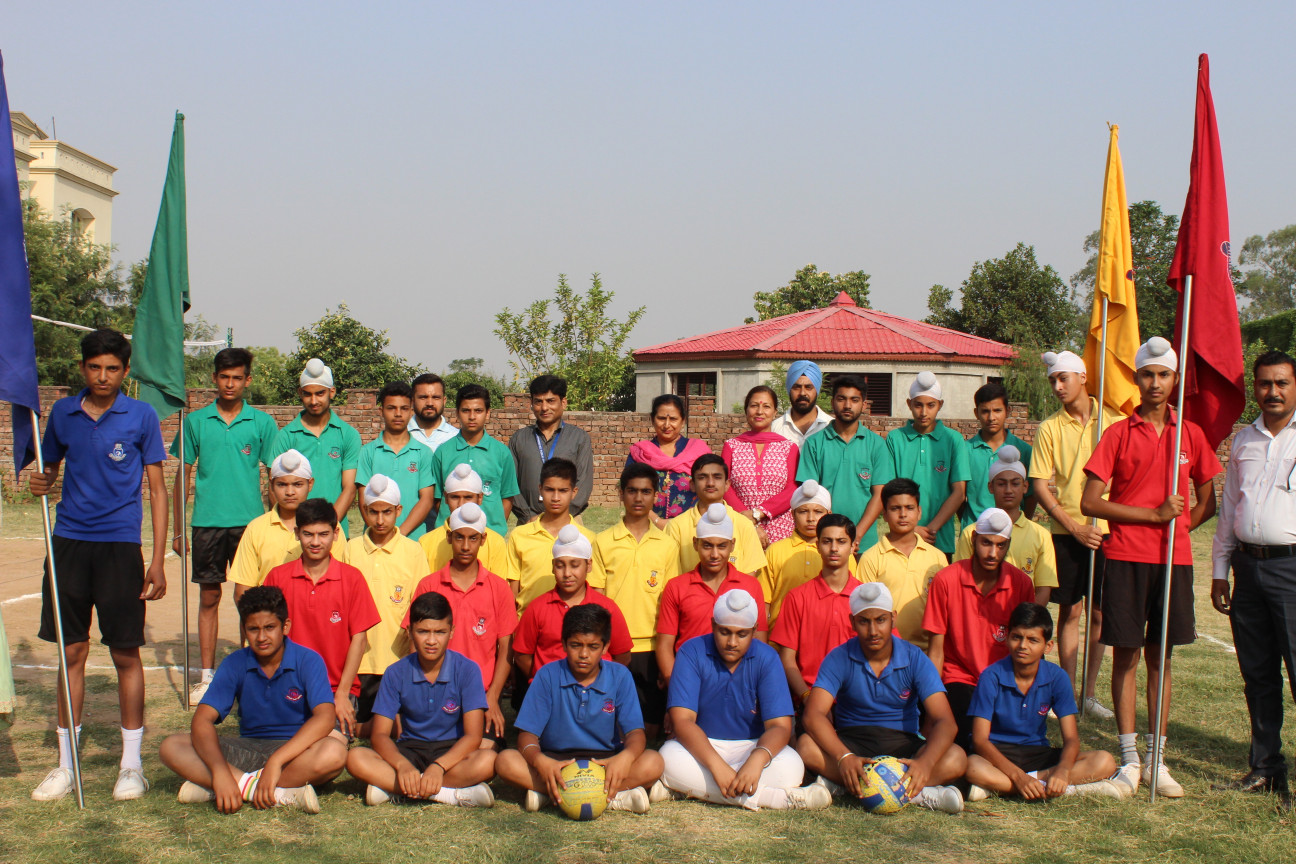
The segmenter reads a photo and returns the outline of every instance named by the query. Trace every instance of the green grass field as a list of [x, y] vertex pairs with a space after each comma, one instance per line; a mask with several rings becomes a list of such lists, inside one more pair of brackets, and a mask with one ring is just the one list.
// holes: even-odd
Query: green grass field
[[[613, 812], [592, 823], [574, 823], [553, 810], [524, 814], [519, 795], [497, 784], [498, 804], [490, 811], [471, 811], [438, 806], [365, 808], [360, 784], [345, 775], [321, 792], [322, 814], [246, 810], [225, 818], [208, 806], [181, 806], [174, 801], [179, 782], [158, 763], [155, 748], [164, 734], [187, 728], [188, 719], [172, 689], [151, 687], [144, 763], [154, 789], [141, 802], [115, 803], [110, 796], [119, 749], [112, 672], [92, 672], [88, 682], [88, 717], [83, 748], [87, 809], [80, 813], [71, 797], [55, 804], [34, 803], [27, 796], [52, 762], [55, 724], [25, 722], [0, 736], [0, 862], [272, 862], [345, 861], [349, 864], [392, 861], [669, 862], [939, 861], [978, 862], [1279, 862], [1296, 856], [1293, 817], [1276, 812], [1272, 798], [1210, 793], [1210, 782], [1245, 771], [1248, 725], [1226, 621], [1209, 608], [1204, 569], [1199, 563], [1198, 642], [1176, 653], [1176, 694], [1167, 762], [1188, 791], [1186, 799], [1147, 804], [1145, 789], [1134, 801], [1066, 800], [1034, 805], [991, 799], [952, 816], [908, 809], [893, 817], [876, 817], [840, 803], [824, 812], [749, 812], [693, 802], [666, 802], [645, 817]], [[55, 676], [19, 683], [20, 717], [53, 716]], [[1080, 724], [1085, 745], [1116, 750], [1112, 724], [1087, 721]], [[1207, 560], [1211, 525], [1194, 535], [1197, 561]], [[594, 529], [611, 523], [611, 511], [597, 511], [585, 520]], [[1106, 703], [1107, 678], [1098, 689]]]

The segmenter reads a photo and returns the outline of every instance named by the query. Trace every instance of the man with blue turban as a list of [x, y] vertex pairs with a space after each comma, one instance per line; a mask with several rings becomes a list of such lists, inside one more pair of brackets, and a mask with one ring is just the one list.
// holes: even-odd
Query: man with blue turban
[[834, 417], [817, 405], [817, 398], [823, 382], [823, 374], [817, 364], [808, 360], [797, 360], [789, 366], [786, 377], [786, 387], [790, 402], [789, 410], [774, 420], [769, 430], [804, 448], [807, 438], [830, 424]]

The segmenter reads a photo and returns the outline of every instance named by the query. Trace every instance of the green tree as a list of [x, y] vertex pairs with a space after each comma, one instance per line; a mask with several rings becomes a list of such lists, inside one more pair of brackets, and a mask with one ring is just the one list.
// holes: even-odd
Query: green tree
[[484, 363], [482, 358], [473, 357], [451, 360], [447, 370], [441, 373], [445, 388], [447, 403], [447, 410], [453, 418], [454, 403], [459, 389], [469, 384], [479, 384], [485, 387], [491, 396], [492, 408], [503, 407], [506, 384], [502, 378], [490, 374], [483, 369]]
[[772, 291], [757, 291], [752, 299], [759, 318], [746, 318], [746, 324], [758, 320], [765, 320], [798, 312], [827, 307], [840, 292], [845, 291], [859, 307], [869, 308], [869, 275], [861, 270], [834, 275], [825, 271], [820, 272], [815, 264], [809, 264], [797, 271], [794, 277], [785, 285]]
[[266, 346], [248, 348], [254, 354], [252, 381], [248, 388], [246, 397], [249, 402], [256, 405], [268, 405], [291, 404], [296, 401], [296, 379], [289, 371], [289, 357], [282, 353], [278, 348]]
[[313, 324], [295, 331], [298, 347], [290, 357], [287, 365], [294, 389], [297, 376], [308, 360], [314, 357], [320, 358], [331, 368], [337, 388], [380, 388], [390, 381], [409, 381], [425, 370], [407, 362], [405, 358], [392, 355], [385, 350], [390, 342], [387, 331], [371, 329], [352, 317], [347, 304], [339, 304], [336, 310], [326, 311], [325, 315]]
[[1265, 237], [1254, 235], [1246, 240], [1239, 256], [1239, 265], [1245, 268], [1242, 279], [1237, 281], [1237, 293], [1248, 301], [1240, 310], [1242, 321], [1253, 321], [1296, 308], [1296, 223], [1274, 231]]
[[[564, 273], [560, 275], [553, 299], [535, 300], [519, 314], [507, 308], [496, 314], [494, 334], [501, 339], [512, 356], [511, 364], [516, 380], [524, 381], [544, 373], [557, 375], [567, 380], [569, 405], [576, 410], [630, 410], [634, 401], [634, 363], [626, 344], [631, 332], [647, 309], [642, 306], [621, 317], [613, 317], [608, 310], [616, 294], [604, 289], [599, 274], [593, 273], [589, 292], [582, 294], [571, 287]], [[557, 311], [557, 321], [550, 321], [550, 304]]]
[[1239, 422], [1244, 423], [1254, 422], [1261, 412], [1254, 395], [1254, 364], [1258, 357], [1270, 350], [1263, 338], [1244, 344], [1243, 354], [1246, 405]]

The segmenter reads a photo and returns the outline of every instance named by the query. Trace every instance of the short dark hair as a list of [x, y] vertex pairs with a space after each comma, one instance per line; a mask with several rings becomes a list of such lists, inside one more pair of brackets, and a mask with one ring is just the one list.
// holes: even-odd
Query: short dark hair
[[457, 409], [461, 407], [466, 401], [478, 399], [483, 401], [486, 409], [489, 410], [491, 406], [491, 400], [489, 391], [483, 386], [479, 384], [471, 383], [463, 386], [457, 390], [455, 404]]
[[321, 498], [310, 498], [300, 504], [296, 511], [295, 518], [295, 523], [298, 528], [313, 524], [325, 523], [335, 529], [338, 525], [338, 517], [333, 503]]
[[603, 607], [589, 602], [569, 608], [563, 618], [561, 637], [564, 643], [575, 634], [593, 634], [599, 636], [606, 645], [611, 640], [612, 618], [609, 611]]
[[408, 616], [410, 627], [422, 620], [446, 620], [453, 626], [453, 610], [447, 598], [441, 593], [434, 591], [430, 591], [421, 594], [410, 604]]
[[267, 612], [279, 618], [281, 622], [287, 621], [289, 616], [288, 604], [282, 590], [275, 586], [260, 585], [246, 589], [236, 602], [236, 607], [240, 617], [240, 627], [244, 624], [251, 615], [262, 612]]
[[444, 393], [445, 386], [444, 381], [439, 375], [432, 373], [423, 373], [414, 378], [411, 384], [411, 390], [423, 385], [441, 385]]
[[543, 485], [544, 481], [551, 478], [558, 478], [568, 481], [574, 488], [577, 483], [577, 469], [575, 464], [566, 458], [555, 457], [543, 462], [539, 478], [539, 484]]
[[558, 376], [547, 374], [543, 374], [533, 379], [529, 385], [529, 395], [534, 398], [548, 393], [552, 393], [560, 398], [566, 398], [568, 386], [566, 380]]
[[660, 490], [660, 477], [657, 471], [645, 463], [632, 462], [623, 469], [619, 479], [619, 487], [621, 491], [626, 490], [630, 481], [641, 478], [649, 480], [655, 492]]
[[1054, 622], [1049, 610], [1045, 606], [1032, 602], [1023, 602], [1016, 607], [1011, 614], [1008, 624], [1008, 633], [1019, 628], [1028, 629], [1041, 628], [1046, 641], [1051, 640], [1053, 636]]
[[91, 332], [81, 339], [81, 357], [83, 363], [95, 357], [106, 355], [114, 356], [125, 365], [129, 365], [132, 350], [130, 341], [126, 339], [124, 335], [113, 329], [103, 328]]
[[998, 399], [1003, 400], [1006, 409], [1008, 405], [1008, 393], [1003, 383], [998, 381], [990, 381], [976, 390], [974, 394], [974, 404], [977, 408], [986, 403], [992, 402]]
[[252, 374], [253, 355], [249, 350], [242, 348], [227, 347], [216, 353], [214, 357], [214, 372], [218, 373], [222, 371], [243, 367], [247, 376]]
[[881, 499], [884, 508], [887, 504], [890, 498], [901, 495], [911, 495], [921, 505], [919, 484], [908, 478], [895, 478], [884, 485], [881, 491]]
[[1257, 357], [1253, 366], [1253, 375], [1258, 373], [1259, 369], [1263, 367], [1282, 365], [1286, 364], [1290, 367], [1294, 376], [1296, 376], [1296, 359], [1284, 351], [1276, 350], [1270, 350]]
[[707, 453], [698, 457], [694, 462], [690, 470], [690, 477], [696, 477], [699, 471], [703, 468], [709, 465], [717, 464], [723, 469], [725, 478], [729, 479], [729, 467], [720, 456], [713, 453]]
[[769, 395], [776, 410], [779, 404], [779, 398], [774, 389], [766, 385], [757, 385], [749, 390], [744, 399], [743, 406], [745, 411], [750, 404], [753, 397], [759, 393], [765, 393]]
[[833, 377], [831, 385], [831, 396], [835, 397], [838, 391], [845, 388], [856, 389], [861, 393], [861, 396], [867, 399], [867, 387], [865, 381], [856, 375], [848, 374], [838, 375]]
[[392, 381], [385, 384], [377, 394], [376, 404], [382, 406], [386, 398], [391, 397], [397, 397], [404, 398], [412, 402], [413, 398], [413, 391], [412, 386], [402, 381]]
[[856, 526], [854, 521], [845, 515], [837, 513], [829, 513], [821, 518], [817, 523], [816, 530], [821, 535], [825, 528], [838, 527], [844, 529], [851, 540], [855, 541], [855, 532]]
[[687, 405], [684, 399], [677, 395], [672, 393], [666, 393], [658, 396], [653, 399], [651, 404], [650, 417], [655, 417], [661, 407], [668, 404], [675, 406], [685, 421], [688, 417]]

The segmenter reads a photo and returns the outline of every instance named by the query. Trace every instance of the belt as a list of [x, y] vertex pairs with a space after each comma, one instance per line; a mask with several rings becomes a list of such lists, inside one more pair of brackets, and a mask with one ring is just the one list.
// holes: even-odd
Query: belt
[[1296, 545], [1261, 545], [1239, 542], [1237, 547], [1249, 556], [1259, 560], [1265, 560], [1292, 557], [1296, 555]]

